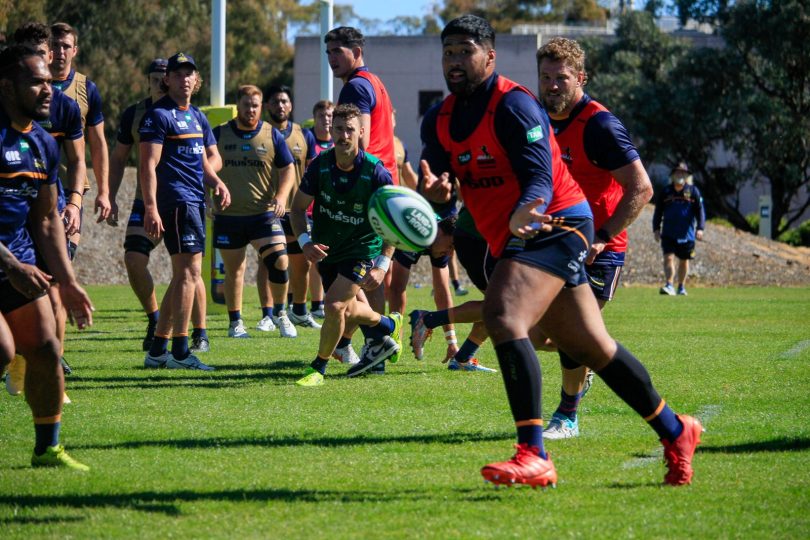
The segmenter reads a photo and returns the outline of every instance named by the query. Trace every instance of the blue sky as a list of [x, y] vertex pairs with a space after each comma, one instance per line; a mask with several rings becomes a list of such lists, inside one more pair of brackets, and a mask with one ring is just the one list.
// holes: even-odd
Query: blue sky
[[375, 19], [388, 20], [400, 15], [413, 16], [422, 16], [425, 11], [432, 2], [428, 0], [335, 0], [334, 4], [349, 4], [353, 6], [356, 13], [364, 18]]

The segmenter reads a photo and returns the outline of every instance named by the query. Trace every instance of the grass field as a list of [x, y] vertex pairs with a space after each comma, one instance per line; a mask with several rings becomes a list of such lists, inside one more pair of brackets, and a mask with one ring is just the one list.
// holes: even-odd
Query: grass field
[[[300, 388], [293, 384], [316, 351], [318, 331], [303, 329], [297, 341], [254, 332], [251, 340], [227, 340], [224, 315], [208, 314], [213, 349], [203, 359], [218, 368], [212, 373], [143, 370], [140, 346], [145, 320], [127, 287], [90, 287], [96, 307], [95, 327], [81, 334], [71, 330], [66, 350], [76, 374], [68, 379], [68, 392], [74, 403], [65, 407], [62, 437], [71, 454], [93, 468], [89, 474], [29, 468], [33, 436], [30, 412], [22, 398], [0, 395], [0, 537], [7, 538], [477, 538], [810, 538], [810, 289], [690, 289], [690, 297], [662, 297], [652, 288], [624, 288], [605, 312], [610, 331], [646, 363], [661, 394], [677, 411], [700, 416], [707, 430], [694, 461], [696, 480], [686, 488], [663, 487], [662, 450], [652, 431], [598, 380], [583, 403], [579, 439], [548, 442], [561, 479], [556, 490], [496, 489], [483, 483], [478, 471], [483, 464], [511, 456], [514, 433], [500, 375], [448, 372], [440, 362], [445, 348], [438, 337], [429, 343], [425, 361], [417, 363], [409, 353], [384, 376], [348, 380], [343, 365], [331, 365], [324, 387]], [[557, 356], [543, 353], [544, 414], [551, 414], [560, 394]], [[427, 289], [410, 290], [411, 306], [428, 306]], [[478, 355], [483, 364], [498, 367], [490, 345]], [[258, 320], [256, 307], [244, 310], [250, 327]], [[255, 305], [255, 294], [246, 296], [246, 306]]]

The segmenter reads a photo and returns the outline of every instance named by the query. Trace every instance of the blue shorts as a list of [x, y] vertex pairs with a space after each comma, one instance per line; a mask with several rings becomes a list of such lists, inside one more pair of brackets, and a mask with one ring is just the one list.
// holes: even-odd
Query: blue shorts
[[488, 245], [484, 239], [479, 236], [471, 235], [460, 229], [456, 229], [453, 236], [454, 248], [458, 257], [458, 261], [464, 268], [473, 284], [482, 292], [486, 290], [489, 279], [494, 269], [497, 260], [491, 253]]
[[664, 255], [671, 254], [675, 254], [676, 257], [682, 260], [690, 260], [694, 258], [695, 254], [695, 242], [693, 241], [680, 242], [673, 238], [661, 236], [661, 242], [662, 250]]
[[599, 254], [591, 265], [586, 265], [586, 271], [591, 288], [597, 299], [608, 301], [612, 300], [619, 283], [624, 262], [625, 253], [609, 252], [603, 252]]
[[593, 236], [593, 220], [589, 217], [561, 217], [554, 219], [551, 232], [541, 232], [534, 238], [528, 241], [511, 236], [502, 254], [502, 259], [513, 259], [543, 270], [564, 280], [567, 287], [575, 287], [588, 282], [584, 261], [588, 253]]
[[[287, 253], [290, 255], [295, 255], [304, 253], [298, 243], [292, 228], [290, 218], [290, 214], [286, 213], [280, 220], [283, 228], [284, 233], [288, 239], [287, 244]], [[312, 223], [311, 218], [307, 215], [307, 232], [311, 234]]]
[[159, 208], [158, 211], [164, 227], [164, 243], [170, 256], [181, 253], [205, 253], [205, 208], [203, 204], [189, 203], [180, 203], [176, 206], [167, 208]]
[[410, 270], [411, 267], [418, 262], [422, 255], [429, 255], [432, 267], [437, 268], [446, 268], [449, 263], [449, 257], [447, 254], [437, 258], [430, 255], [430, 250], [428, 249], [418, 252], [402, 251], [396, 248], [393, 259], [406, 268]]
[[318, 270], [321, 276], [324, 289], [327, 292], [339, 275], [343, 276], [358, 285], [373, 266], [373, 261], [369, 260], [347, 260], [333, 263], [318, 262]]
[[127, 224], [127, 227], [139, 227], [143, 229], [144, 225], [145, 205], [142, 199], [134, 199], [132, 204], [131, 211]]
[[144, 229], [144, 224], [145, 206], [143, 200], [139, 199], [134, 199], [133, 201], [125, 235], [124, 248], [125, 252], [135, 252], [140, 253], [148, 257], [153, 249], [160, 243], [160, 239], [154, 239], [148, 236]]
[[251, 241], [266, 238], [273, 238], [272, 243], [284, 243], [285, 235], [280, 220], [276, 218], [274, 211], [251, 216], [237, 216], [215, 215], [213, 224], [214, 246], [219, 249], [238, 249], [247, 246]]

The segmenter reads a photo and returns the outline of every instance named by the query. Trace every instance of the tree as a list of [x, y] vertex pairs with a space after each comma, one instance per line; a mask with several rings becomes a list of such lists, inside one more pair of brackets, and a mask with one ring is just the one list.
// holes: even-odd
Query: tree
[[509, 32], [514, 25], [527, 23], [604, 24], [608, 12], [594, 0], [445, 0], [444, 8], [440, 10], [440, 16], [445, 22], [466, 13], [471, 13], [485, 18], [490, 22], [497, 32]]

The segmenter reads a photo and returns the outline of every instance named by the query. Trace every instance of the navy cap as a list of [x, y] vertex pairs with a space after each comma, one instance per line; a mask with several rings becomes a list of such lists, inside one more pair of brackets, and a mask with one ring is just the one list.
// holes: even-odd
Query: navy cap
[[150, 64], [147, 71], [147, 74], [156, 72], [160, 73], [164, 73], [167, 71], [167, 67], [168, 63], [166, 59], [162, 58], [155, 58]]
[[168, 59], [167, 68], [168, 72], [174, 71], [178, 69], [183, 65], [187, 64], [196, 70], [197, 68], [196, 64], [192, 56], [186, 54], [182, 52], [179, 52]]
[[684, 161], [681, 161], [673, 168], [670, 174], [674, 174], [676, 172], [681, 171], [687, 173], [691, 173], [687, 165]]

